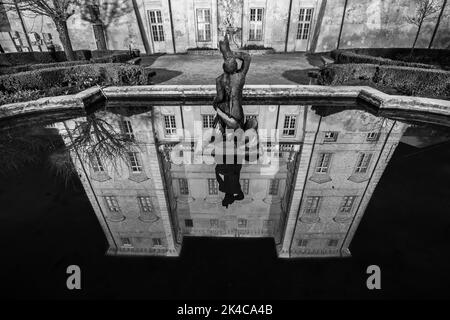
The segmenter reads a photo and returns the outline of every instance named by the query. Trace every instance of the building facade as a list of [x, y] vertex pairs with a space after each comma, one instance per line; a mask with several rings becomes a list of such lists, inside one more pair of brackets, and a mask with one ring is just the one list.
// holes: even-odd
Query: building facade
[[[254, 0], [132, 0], [134, 9], [121, 15], [105, 31], [108, 48], [114, 50], [123, 50], [135, 48], [147, 53], [185, 53], [188, 49], [203, 48], [216, 49], [227, 21], [238, 31], [232, 41], [235, 47], [273, 48], [277, 52], [321, 52], [333, 50], [337, 48], [398, 47], [411, 47], [417, 31], [417, 26], [407, 23], [407, 17], [413, 14], [416, 8], [416, 2], [405, 0]], [[2, 17], [0, 42], [4, 52], [29, 51], [29, 45], [24, 33], [28, 33], [33, 51], [46, 50], [46, 44], [52, 42], [59, 46], [59, 38], [53, 23], [48, 17], [34, 15], [30, 13], [22, 14], [24, 25], [20, 23], [18, 13], [9, 9]], [[432, 44], [432, 48], [448, 48], [450, 44], [450, 19], [442, 19], [437, 26], [438, 13], [425, 21], [418, 38], [417, 47], [428, 47], [435, 30], [436, 34]], [[96, 41], [91, 23], [81, 19], [81, 14], [78, 12], [68, 19], [68, 26], [74, 49], [97, 49]], [[443, 11], [443, 17], [450, 15], [450, 4]]]
[[[358, 110], [344, 110], [327, 115], [311, 106], [289, 105], [244, 105], [246, 117], [256, 117], [259, 124], [258, 131], [262, 155], [258, 160], [243, 165], [240, 176], [240, 184], [245, 197], [225, 209], [221, 204], [224, 194], [218, 190], [214, 163], [203, 157], [215, 113], [211, 106], [172, 106], [144, 108], [134, 114], [113, 111], [96, 113], [95, 118], [110, 124], [112, 132], [132, 138], [138, 143], [129, 147], [122, 158], [114, 158], [112, 162], [91, 152], [88, 156], [82, 156], [78, 149], [72, 149], [71, 157], [109, 243], [109, 254], [177, 256], [184, 237], [195, 236], [224, 237], [269, 237], [274, 239], [279, 257], [289, 258], [302, 257], [341, 257], [350, 255], [349, 245], [375, 188], [406, 128], [403, 124]], [[93, 119], [82, 118], [57, 124], [67, 144], [79, 135], [76, 125]]]

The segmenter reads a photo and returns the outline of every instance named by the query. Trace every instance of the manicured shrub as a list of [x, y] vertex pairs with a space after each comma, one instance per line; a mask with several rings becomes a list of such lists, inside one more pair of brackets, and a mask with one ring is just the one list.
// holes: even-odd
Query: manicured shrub
[[141, 85], [148, 84], [150, 71], [144, 67], [126, 64], [87, 64], [64, 67], [42, 69], [0, 76], [0, 89], [2, 96], [2, 101], [21, 101], [30, 100], [26, 97], [47, 96], [72, 93], [77, 92], [96, 85]]
[[395, 60], [390, 59], [376, 56], [368, 55], [363, 54], [345, 50], [335, 50], [331, 52], [331, 55], [337, 64], [344, 64], [353, 63], [386, 65], [414, 67], [417, 68], [434, 69], [438, 67], [432, 65], [419, 63], [410, 62]]
[[378, 87], [386, 87], [394, 89], [404, 94], [409, 95], [450, 99], [450, 72], [441, 70], [416, 68], [368, 64], [334, 64], [321, 68], [318, 83], [324, 85], [345, 85], [350, 84], [354, 85], [360, 82], [364, 84], [371, 84]]

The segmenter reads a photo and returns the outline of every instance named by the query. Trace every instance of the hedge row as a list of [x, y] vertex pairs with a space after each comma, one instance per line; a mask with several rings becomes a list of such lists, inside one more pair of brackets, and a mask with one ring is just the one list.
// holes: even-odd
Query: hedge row
[[81, 60], [71, 61], [57, 62], [37, 64], [20, 65], [12, 67], [0, 69], [0, 75], [9, 74], [28, 71], [51, 68], [56, 67], [64, 67], [94, 63], [122, 63], [126, 62], [132, 58], [128, 51], [127, 52], [121, 53], [112, 54], [103, 56], [99, 56], [90, 60]]
[[400, 66], [418, 68], [431, 69], [435, 69], [438, 67], [431, 65], [427, 64], [394, 60], [386, 58], [369, 55], [367, 55], [345, 50], [335, 50], [331, 52], [332, 59], [333, 58], [337, 64], [347, 64], [351, 63], [360, 64], [372, 64], [381, 65]]
[[411, 56], [411, 49], [407, 48], [359, 48], [355, 49], [347, 50], [355, 53], [365, 55], [369, 55], [378, 57], [389, 58], [395, 60], [399, 60], [408, 62], [412, 62], [426, 64], [438, 65], [438, 66], [450, 68], [450, 49], [435, 49], [419, 48], [415, 48]]
[[96, 85], [141, 85], [149, 83], [150, 72], [144, 67], [126, 64], [88, 64], [63, 67], [42, 69], [0, 76], [0, 89], [3, 103], [7, 103], [30, 100], [40, 97], [77, 92]]
[[318, 83], [322, 85], [339, 85], [354, 84], [358, 82], [373, 84], [377, 86], [392, 88], [406, 95], [422, 96], [427, 97], [450, 99], [450, 72], [441, 70], [415, 68], [396, 66], [391, 66], [368, 64], [334, 64], [321, 68]]

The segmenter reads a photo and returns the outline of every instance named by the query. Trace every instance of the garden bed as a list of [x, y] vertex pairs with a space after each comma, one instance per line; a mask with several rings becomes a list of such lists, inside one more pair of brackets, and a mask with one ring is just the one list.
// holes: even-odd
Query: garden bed
[[447, 70], [450, 70], [450, 50], [446, 49], [433, 49], [415, 48], [411, 56], [411, 49], [407, 48], [361, 48], [358, 49], [334, 50], [331, 54], [337, 63], [367, 63], [393, 65], [426, 68], [439, 68]]
[[367, 64], [356, 64], [335, 64], [324, 67], [320, 70], [320, 74], [318, 78], [318, 83], [322, 85], [352, 85], [359, 84], [370, 85], [376, 88], [390, 88], [406, 95], [445, 99], [450, 99], [450, 72], [442, 70], [432, 69], [414, 68], [398, 66]]
[[76, 93], [90, 87], [97, 85], [141, 85], [148, 84], [152, 75], [149, 69], [143, 67], [126, 64], [107, 63], [105, 64], [91, 64], [56, 67], [16, 73], [0, 76], [0, 105], [9, 103], [25, 101], [37, 99], [42, 97]]

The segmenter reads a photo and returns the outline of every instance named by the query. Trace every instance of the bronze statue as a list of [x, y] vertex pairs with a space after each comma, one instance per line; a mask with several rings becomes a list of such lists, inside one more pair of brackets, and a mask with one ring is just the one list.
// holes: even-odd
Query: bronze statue
[[[249, 54], [244, 52], [235, 52], [231, 51], [229, 44], [228, 36], [226, 34], [224, 40], [219, 42], [219, 46], [224, 60], [223, 67], [224, 73], [216, 79], [216, 86], [217, 94], [214, 100], [213, 105], [217, 113], [214, 123], [214, 127], [220, 131], [223, 138], [225, 139], [226, 130], [236, 130], [241, 129], [245, 131], [252, 129], [257, 130], [257, 120], [252, 118], [246, 121], [242, 106], [242, 93], [246, 76], [250, 66], [251, 59]], [[240, 173], [242, 166], [235, 157], [233, 163], [229, 163], [217, 164], [215, 169], [216, 173], [216, 178], [219, 184], [219, 191], [226, 193], [221, 205], [227, 207], [235, 201], [245, 199], [240, 184]], [[236, 58], [242, 61], [240, 69], [236, 60]]]
[[[226, 34], [224, 40], [219, 42], [219, 46], [224, 60], [223, 67], [224, 73], [216, 79], [216, 86], [217, 94], [213, 104], [214, 107], [217, 112], [217, 116], [214, 125], [218, 123], [223, 133], [227, 129], [236, 129], [240, 128], [245, 130], [252, 128], [256, 130], [257, 126], [257, 119], [250, 119], [246, 123], [242, 106], [242, 91], [245, 83], [245, 79], [250, 66], [251, 59], [249, 54], [244, 52], [235, 52], [231, 51], [229, 44], [228, 36]], [[242, 61], [240, 69], [236, 60], [237, 59]]]

